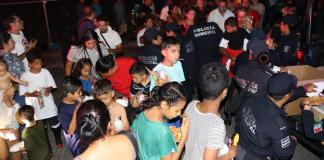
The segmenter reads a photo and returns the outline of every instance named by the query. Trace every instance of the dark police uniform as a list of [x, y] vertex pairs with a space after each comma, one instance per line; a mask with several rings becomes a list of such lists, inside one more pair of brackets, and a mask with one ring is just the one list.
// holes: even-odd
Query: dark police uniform
[[286, 120], [286, 114], [283, 110], [279, 108], [266, 96], [263, 97], [253, 96], [245, 103], [239, 113], [236, 117], [236, 129], [240, 135], [239, 147], [238, 151], [238, 155], [236, 159], [243, 160], [256, 160], [276, 158], [277, 159], [289, 159], [293, 155], [296, 145], [296, 141], [290, 137], [292, 130], [292, 125], [288, 124]]
[[151, 70], [158, 64], [163, 60], [163, 57], [161, 53], [161, 49], [160, 46], [157, 46], [152, 44], [148, 44], [140, 48], [138, 52], [135, 56], [137, 60], [143, 63]]
[[282, 36], [279, 43], [278, 42], [278, 46], [275, 50], [275, 52], [271, 57], [272, 63], [277, 66], [290, 66], [297, 65], [297, 58], [296, 54], [298, 43], [298, 36], [294, 33], [293, 32], [288, 35], [282, 35]]

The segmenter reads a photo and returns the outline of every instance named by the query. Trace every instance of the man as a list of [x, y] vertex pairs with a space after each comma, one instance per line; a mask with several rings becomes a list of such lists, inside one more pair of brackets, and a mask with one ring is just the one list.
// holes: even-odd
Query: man
[[143, 39], [144, 43], [144, 47], [140, 48], [140, 49], [136, 55], [137, 60], [144, 63], [148, 68], [148, 69], [152, 70], [155, 66], [163, 60], [163, 57], [161, 53], [161, 49], [162, 37], [159, 32], [155, 27], [152, 27], [144, 32]]
[[194, 45], [196, 57], [196, 70], [199, 71], [201, 67], [205, 64], [216, 61], [217, 62], [221, 61], [220, 60], [219, 47], [218, 45], [222, 39], [223, 33], [222, 31], [216, 23], [212, 22], [210, 22], [206, 23], [203, 19], [202, 17], [195, 17], [198, 19], [196, 24], [190, 27], [187, 33], [187, 35], [188, 39], [192, 41]]
[[269, 45], [269, 41], [267, 42], [271, 49], [275, 50], [275, 54], [273, 54], [272, 61], [273, 64], [277, 66], [290, 66], [297, 65], [297, 58], [296, 53], [298, 45], [298, 37], [296, 33], [292, 31], [292, 28], [296, 25], [298, 21], [297, 19], [298, 18], [293, 15], [289, 15], [283, 17], [280, 23], [280, 30], [281, 34], [277, 42], [271, 43]]
[[297, 78], [294, 76], [284, 72], [281, 72], [273, 75], [270, 79], [267, 88], [267, 96], [252, 96], [247, 102], [243, 104], [241, 109], [236, 118], [236, 129], [240, 136], [238, 151], [238, 155], [235, 159], [242, 160], [269, 159], [290, 159], [295, 151], [296, 142], [296, 138], [291, 135], [293, 126], [286, 121], [286, 114], [283, 110], [283, 107], [291, 97], [293, 89], [295, 89], [297, 82]]
[[207, 21], [209, 22], [213, 22], [217, 24], [223, 32], [225, 32], [225, 28], [224, 26], [225, 20], [226, 20], [230, 17], [235, 17], [235, 16], [231, 11], [227, 9], [227, 1], [225, 0], [219, 0], [218, 3], [218, 8], [210, 12]]
[[167, 17], [169, 16], [169, 7], [172, 3], [173, 5], [173, 0], [167, 0], [166, 4], [167, 5], [163, 7], [160, 14], [160, 19], [164, 21], [167, 21]]
[[78, 38], [80, 39], [83, 34], [85, 31], [85, 30], [89, 29], [93, 29], [93, 31], [96, 27], [94, 23], [96, 18], [96, 16], [95, 12], [92, 8], [92, 7], [87, 5], [83, 7], [83, 15], [84, 17], [79, 21], [78, 26]]
[[25, 37], [23, 32], [22, 31], [24, 28], [24, 22], [18, 15], [12, 14], [10, 15], [9, 15], [6, 21], [6, 25], [8, 33], [10, 33], [10, 34], [12, 38], [15, 43], [15, 48], [10, 52], [17, 55], [19, 59], [23, 61], [25, 70], [28, 70], [28, 62], [26, 58], [26, 55], [32, 50], [36, 47], [37, 41], [38, 40], [34, 40], [34, 39], [29, 42], [28, 41]]
[[101, 15], [97, 17], [97, 22], [98, 28], [94, 30], [97, 34], [99, 38], [99, 42], [100, 40], [105, 46], [110, 53], [118, 54], [122, 52], [123, 51], [123, 47], [121, 38], [117, 32], [112, 29], [109, 25], [109, 21], [108, 20], [105, 16]]
[[144, 22], [143, 26], [144, 26], [137, 34], [137, 46], [140, 47], [144, 46], [143, 37], [144, 34], [146, 30], [147, 30], [153, 27], [153, 17], [149, 16], [147, 16], [143, 18], [143, 22]]
[[217, 159], [228, 160], [233, 159], [236, 155], [236, 147], [231, 146], [228, 152], [224, 155], [220, 157], [218, 156], [221, 149], [228, 146], [224, 143], [226, 132], [224, 122], [221, 117], [219, 112], [220, 104], [223, 101], [227, 94], [227, 88], [229, 81], [228, 74], [225, 67], [218, 63], [213, 62], [207, 64], [202, 67], [199, 77], [199, 81], [198, 86], [201, 91], [203, 99], [201, 102], [197, 100], [192, 101], [188, 106], [185, 112], [190, 120], [190, 124], [189, 135], [186, 144], [186, 151], [184, 155], [184, 159], [189, 160], [213, 160]]

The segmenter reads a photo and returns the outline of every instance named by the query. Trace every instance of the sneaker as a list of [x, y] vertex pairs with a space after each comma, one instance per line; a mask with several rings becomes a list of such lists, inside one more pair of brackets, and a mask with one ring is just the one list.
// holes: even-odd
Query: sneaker
[[10, 147], [9, 151], [12, 152], [18, 152], [23, 150], [24, 148], [24, 143], [25, 142], [21, 141], [15, 144], [11, 147]]

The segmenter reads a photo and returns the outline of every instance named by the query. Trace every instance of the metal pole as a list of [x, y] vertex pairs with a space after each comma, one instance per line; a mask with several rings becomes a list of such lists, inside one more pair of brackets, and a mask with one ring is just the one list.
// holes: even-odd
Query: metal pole
[[48, 39], [48, 45], [51, 45], [52, 43], [50, 32], [50, 28], [49, 27], [47, 13], [46, 9], [46, 5], [47, 1], [46, 0], [42, 0], [44, 14], [45, 20], [46, 28]]

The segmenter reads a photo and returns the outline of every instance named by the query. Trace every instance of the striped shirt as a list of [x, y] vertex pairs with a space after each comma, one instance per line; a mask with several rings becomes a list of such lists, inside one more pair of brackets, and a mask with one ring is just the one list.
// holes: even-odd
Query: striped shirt
[[197, 104], [200, 101], [195, 100], [190, 103], [185, 111], [190, 119], [190, 127], [188, 139], [185, 145], [186, 149], [184, 157], [184, 160], [203, 160], [205, 148], [212, 149], [220, 149], [224, 146], [224, 142], [226, 133], [224, 122], [220, 117], [212, 113], [201, 113], [197, 108]]

